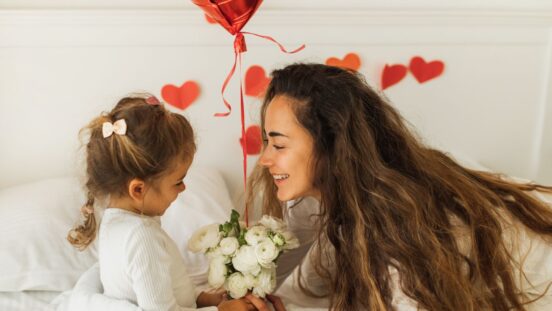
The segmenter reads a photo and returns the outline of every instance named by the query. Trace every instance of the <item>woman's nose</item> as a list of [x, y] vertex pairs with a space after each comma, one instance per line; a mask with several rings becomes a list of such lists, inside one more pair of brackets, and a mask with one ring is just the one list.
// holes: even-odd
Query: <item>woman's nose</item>
[[272, 164], [272, 160], [271, 160], [267, 151], [267, 149], [264, 149], [259, 159], [259, 162], [262, 166], [267, 167], [271, 165]]

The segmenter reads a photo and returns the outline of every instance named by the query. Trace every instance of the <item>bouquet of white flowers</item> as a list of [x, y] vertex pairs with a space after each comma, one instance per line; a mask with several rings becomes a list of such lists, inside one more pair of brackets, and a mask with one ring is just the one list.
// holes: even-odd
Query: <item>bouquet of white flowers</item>
[[299, 241], [286, 227], [282, 221], [276, 218], [264, 215], [257, 224], [247, 229], [244, 223], [239, 222], [239, 212], [232, 210], [230, 221], [220, 224], [213, 224], [202, 227], [193, 234], [188, 243], [189, 250], [196, 253], [201, 252], [207, 254], [209, 261], [208, 284], [215, 288], [223, 287], [233, 299], [241, 298], [251, 291], [256, 295], [264, 298], [266, 294], [270, 294], [275, 288], [276, 282], [276, 260], [283, 251], [299, 247]]

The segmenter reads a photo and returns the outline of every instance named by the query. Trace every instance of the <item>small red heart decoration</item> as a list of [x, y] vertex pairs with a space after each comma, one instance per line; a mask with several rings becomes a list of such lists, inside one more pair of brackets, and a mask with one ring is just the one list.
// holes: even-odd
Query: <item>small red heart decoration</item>
[[435, 78], [441, 75], [444, 70], [444, 63], [439, 60], [428, 62], [426, 62], [422, 57], [416, 56], [411, 59], [409, 67], [410, 70], [416, 79], [419, 83], [423, 83], [427, 81]]
[[[262, 141], [261, 128], [257, 125], [252, 125], [246, 129], [246, 133], [245, 133], [247, 145], [246, 149], [246, 153], [249, 155], [256, 155], [260, 153], [262, 148]], [[241, 143], [243, 149], [243, 138], [240, 138], [240, 145]]]
[[340, 67], [349, 69], [357, 71], [360, 67], [361, 65], [361, 61], [359, 56], [355, 53], [348, 53], [343, 59], [343, 60], [340, 59], [335, 57], [331, 57], [326, 60], [326, 65]]
[[180, 109], [184, 110], [192, 104], [196, 100], [200, 93], [200, 89], [198, 84], [194, 81], [187, 81], [179, 87], [169, 84], [162, 87], [161, 94], [164, 101], [173, 106]]
[[252, 65], [246, 72], [245, 79], [245, 94], [249, 96], [260, 97], [263, 95], [267, 87], [271, 80], [270, 78], [266, 76], [265, 70], [260, 66], [256, 65]]
[[393, 85], [399, 82], [406, 76], [407, 72], [407, 67], [403, 65], [399, 64], [392, 65], [390, 66], [386, 64], [384, 68], [382, 74], [381, 79], [382, 91]]

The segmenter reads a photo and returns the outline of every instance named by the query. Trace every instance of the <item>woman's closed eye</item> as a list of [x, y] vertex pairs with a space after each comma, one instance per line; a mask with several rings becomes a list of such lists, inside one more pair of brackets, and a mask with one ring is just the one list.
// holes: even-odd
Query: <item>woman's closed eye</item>
[[[282, 145], [272, 144], [272, 147], [277, 150], [282, 150], [280, 149], [286, 148]], [[266, 146], [269, 142], [269, 141], [265, 139], [264, 141], [263, 139], [263, 141]]]

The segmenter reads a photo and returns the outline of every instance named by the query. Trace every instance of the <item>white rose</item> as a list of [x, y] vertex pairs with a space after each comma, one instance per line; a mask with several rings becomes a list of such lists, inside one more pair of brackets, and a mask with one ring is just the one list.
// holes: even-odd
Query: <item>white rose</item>
[[232, 298], [237, 299], [244, 297], [247, 293], [248, 289], [249, 289], [248, 284], [249, 283], [247, 278], [239, 272], [236, 272], [230, 275], [226, 281], [225, 286], [229, 293]]
[[221, 234], [219, 232], [219, 224], [212, 224], [203, 227], [197, 230], [192, 236], [188, 242], [188, 249], [193, 252], [196, 253], [200, 252], [205, 253], [209, 249], [215, 247], [219, 242], [221, 238]]
[[221, 253], [228, 256], [232, 256], [236, 251], [239, 247], [239, 242], [237, 238], [233, 237], [226, 237], [221, 240], [219, 246], [220, 244], [220, 249]]
[[261, 268], [257, 261], [257, 258], [255, 253], [255, 249], [251, 246], [243, 245], [237, 251], [232, 259], [232, 263], [235, 269], [241, 272], [245, 273], [249, 273], [253, 275], [257, 275], [260, 271]]
[[208, 282], [211, 287], [217, 288], [221, 287], [224, 283], [226, 279], [226, 275], [228, 270], [225, 261], [226, 259], [223, 257], [216, 257], [211, 260], [209, 264]]
[[254, 226], [249, 229], [248, 230], [245, 235], [245, 239], [248, 244], [253, 246], [266, 239], [267, 237], [267, 228], [266, 228], [262, 226]]
[[263, 215], [261, 219], [259, 221], [260, 224], [270, 229], [270, 230], [279, 232], [283, 230], [286, 227], [282, 220], [279, 219], [271, 216], [265, 215]]
[[255, 254], [258, 262], [261, 266], [265, 268], [269, 268], [274, 267], [275, 264], [273, 262], [277, 257], [279, 253], [278, 249], [270, 239], [266, 239], [255, 246]]
[[285, 231], [281, 233], [285, 240], [285, 245], [284, 243], [283, 249], [287, 250], [296, 248], [300, 246], [299, 240], [298, 240], [292, 232], [288, 231]]
[[255, 285], [253, 289], [253, 294], [264, 298], [266, 294], [269, 294], [273, 292], [276, 286], [276, 267], [269, 269], [263, 268], [259, 274], [255, 279]]

